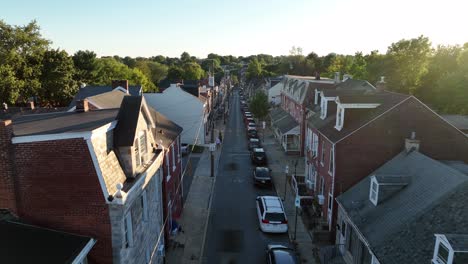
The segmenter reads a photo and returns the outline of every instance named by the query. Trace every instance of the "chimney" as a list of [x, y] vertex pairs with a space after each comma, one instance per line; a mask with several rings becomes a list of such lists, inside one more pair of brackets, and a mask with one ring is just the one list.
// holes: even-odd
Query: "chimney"
[[315, 73], [315, 80], [320, 80], [320, 74], [317, 70]]
[[335, 84], [341, 83], [340, 82], [340, 72], [335, 72], [335, 75], [334, 80]]
[[352, 76], [349, 74], [344, 74], [343, 77], [343, 82], [344, 82], [349, 79], [352, 79]]
[[416, 137], [416, 132], [412, 131], [414, 132], [411, 132], [411, 137], [405, 139], [405, 149], [406, 153], [408, 153], [414, 150], [415, 151], [419, 151], [420, 144], [420, 140], [417, 140]]
[[77, 100], [76, 103], [76, 107], [75, 111], [78, 112], [88, 112], [89, 110], [88, 104], [88, 100], [86, 99], [82, 99], [84, 100]]
[[379, 91], [384, 91], [385, 89], [386, 84], [384, 79], [386, 78], [383, 76], [381, 76], [380, 79], [379, 83], [378, 81], [376, 85], [376, 90]]
[[127, 92], [128, 95], [129, 93], [129, 89], [128, 80], [112, 80], [112, 88], [114, 89], [118, 87], [120, 87], [124, 88]]

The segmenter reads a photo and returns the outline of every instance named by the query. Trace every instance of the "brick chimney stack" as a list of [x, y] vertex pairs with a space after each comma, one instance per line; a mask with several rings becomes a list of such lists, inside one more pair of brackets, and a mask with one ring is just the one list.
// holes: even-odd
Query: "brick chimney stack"
[[408, 153], [412, 151], [419, 151], [420, 145], [420, 140], [417, 140], [416, 137], [416, 132], [413, 131], [410, 138], [406, 138], [405, 141], [405, 149], [406, 153]]
[[384, 91], [386, 87], [385, 77], [383, 76], [379, 77], [381, 78], [380, 81], [377, 82], [376, 87], [377, 91]]
[[76, 107], [75, 111], [78, 112], [87, 112], [89, 111], [88, 100], [86, 99], [82, 99], [84, 100], [77, 100], [76, 103]]
[[129, 93], [129, 87], [128, 80], [113, 80], [112, 83], [112, 88], [114, 89], [120, 86], [120, 87], [124, 88], [127, 92], [128, 95]]
[[13, 147], [11, 141], [13, 132], [12, 131], [12, 120], [0, 120], [0, 208], [5, 208], [10, 210], [16, 214], [17, 213], [15, 192], [14, 183], [14, 175], [13, 171], [14, 167], [13, 160], [13, 153], [12, 149]]
[[335, 72], [334, 79], [335, 84], [341, 83], [340, 82], [340, 72]]

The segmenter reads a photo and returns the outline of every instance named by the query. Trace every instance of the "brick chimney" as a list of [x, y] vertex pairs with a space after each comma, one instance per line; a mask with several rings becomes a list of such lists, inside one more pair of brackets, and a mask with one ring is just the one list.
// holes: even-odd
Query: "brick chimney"
[[377, 82], [376, 87], [377, 91], [384, 91], [386, 87], [385, 77], [383, 76], [381, 76], [380, 79], [381, 80]]
[[112, 83], [112, 88], [114, 89], [120, 86], [121, 87], [125, 89], [126, 89], [128, 95], [129, 93], [129, 89], [128, 80], [113, 80]]
[[406, 138], [405, 141], [405, 149], [406, 153], [408, 153], [414, 150], [415, 151], [419, 151], [420, 144], [420, 140], [417, 140], [416, 137], [416, 132], [413, 131], [410, 138]]
[[340, 72], [335, 72], [334, 80], [335, 84], [341, 83], [340, 82]]
[[0, 208], [5, 208], [9, 209], [15, 213], [17, 213], [15, 192], [14, 183], [14, 175], [13, 168], [14, 170], [13, 157], [13, 146], [11, 142], [13, 132], [12, 131], [12, 120], [0, 120]]
[[320, 80], [320, 73], [321, 72], [315, 71], [315, 80]]
[[76, 103], [76, 107], [75, 111], [78, 112], [87, 112], [89, 111], [88, 100], [86, 99], [82, 99], [84, 100], [77, 100]]

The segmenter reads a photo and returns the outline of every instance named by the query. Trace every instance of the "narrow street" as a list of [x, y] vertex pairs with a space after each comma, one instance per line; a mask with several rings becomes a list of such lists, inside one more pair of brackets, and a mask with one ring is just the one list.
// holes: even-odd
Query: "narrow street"
[[216, 180], [204, 247], [202, 263], [214, 264], [243, 263], [265, 263], [265, 250], [268, 243], [274, 241], [288, 242], [288, 234], [265, 234], [260, 231], [256, 210], [255, 198], [259, 195], [276, 195], [274, 188], [259, 188], [254, 186], [252, 176], [253, 166], [250, 161], [250, 153], [247, 148], [246, 133], [241, 112], [238, 92], [237, 90], [233, 92], [230, 115], [225, 132], [223, 146], [219, 163], [219, 169]]

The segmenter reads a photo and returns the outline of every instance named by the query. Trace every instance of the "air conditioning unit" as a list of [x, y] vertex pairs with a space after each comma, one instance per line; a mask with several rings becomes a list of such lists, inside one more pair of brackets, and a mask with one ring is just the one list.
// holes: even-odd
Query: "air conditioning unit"
[[310, 181], [311, 180], [306, 180], [306, 187], [311, 190], [315, 189], [314, 188], [314, 182]]
[[319, 195], [317, 196], [319, 205], [323, 205], [325, 200], [325, 199], [324, 195]]

